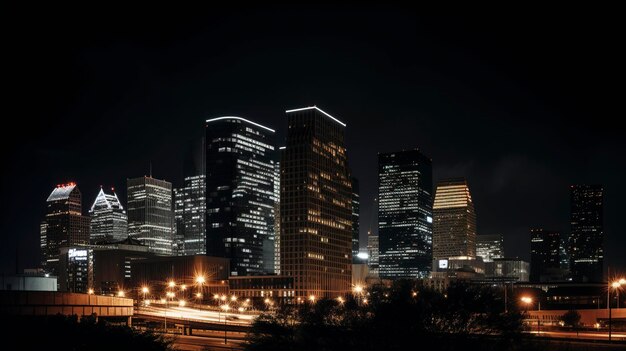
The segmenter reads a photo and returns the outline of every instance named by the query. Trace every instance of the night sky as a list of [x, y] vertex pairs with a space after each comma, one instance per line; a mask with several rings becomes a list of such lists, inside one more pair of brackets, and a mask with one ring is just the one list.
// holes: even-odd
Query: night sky
[[286, 109], [316, 105], [347, 124], [347, 143], [350, 166], [361, 185], [361, 239], [376, 222], [373, 201], [377, 191], [377, 153], [417, 147], [433, 160], [434, 179], [467, 176], [477, 212], [479, 234], [504, 234], [506, 255], [529, 259], [529, 228], [536, 226], [569, 232], [569, 184], [598, 183], [605, 185], [606, 258], [610, 265], [626, 271], [626, 236], [621, 222], [626, 208], [626, 189], [623, 185], [626, 144], [623, 129], [616, 127], [615, 118], [623, 118], [624, 67], [618, 15], [595, 13], [586, 9], [573, 13], [516, 11], [460, 17], [436, 17], [411, 8], [389, 7], [276, 7], [195, 11], [191, 14], [135, 12], [122, 15], [93, 10], [76, 15], [71, 11], [55, 13], [4, 12], [11, 19], [3, 41], [4, 119], [18, 126], [3, 129], [1, 250], [2, 272], [14, 272], [17, 252], [19, 270], [38, 265], [39, 222], [43, 219], [46, 198], [57, 183], [76, 180], [82, 192], [85, 214], [101, 186], [117, 188], [121, 201], [126, 204], [125, 179], [148, 174], [151, 161], [154, 177], [182, 185], [183, 161], [191, 145], [203, 135], [205, 119], [229, 114], [244, 117], [277, 129], [280, 141], [285, 139]]

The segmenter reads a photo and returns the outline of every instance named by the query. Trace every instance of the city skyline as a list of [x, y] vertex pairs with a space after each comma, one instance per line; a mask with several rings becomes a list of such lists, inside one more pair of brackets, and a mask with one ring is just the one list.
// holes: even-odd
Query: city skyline
[[[230, 11], [208, 25], [176, 27], [177, 39], [130, 21], [119, 24], [130, 36], [107, 33], [89, 24], [79, 37], [62, 35], [70, 28], [51, 27], [40, 33], [46, 21], [24, 35], [32, 37], [33, 47], [16, 55], [39, 56], [36, 47], [55, 49], [44, 41], [61, 37], [59, 56], [33, 65], [16, 81], [17, 92], [26, 82], [39, 81], [35, 96], [42, 101], [32, 108], [30, 121], [17, 121], [17, 134], [23, 138], [6, 149], [8, 171], [3, 173], [2, 191], [12, 202], [3, 205], [2, 232], [11, 234], [2, 249], [3, 271], [35, 267], [39, 225], [45, 211], [45, 195], [57, 182], [78, 181], [85, 199], [95, 199], [99, 184], [114, 184], [121, 199], [125, 199], [125, 179], [149, 172], [151, 162], [155, 176], [182, 187], [182, 159], [187, 142], [202, 136], [202, 123], [209, 117], [235, 113], [277, 129], [278, 141], [284, 140], [286, 128], [283, 110], [292, 106], [320, 105], [347, 123], [347, 147], [353, 175], [359, 178], [361, 190], [361, 249], [373, 216], [377, 153], [419, 148], [433, 159], [433, 181], [462, 175], [471, 183], [478, 219], [478, 234], [503, 233], [507, 256], [520, 256], [529, 261], [529, 228], [537, 226], [570, 233], [569, 185], [577, 184], [602, 184], [605, 189], [605, 264], [625, 268], [626, 258], [617, 254], [626, 244], [626, 239], [619, 235], [619, 214], [623, 211], [620, 167], [609, 156], [623, 153], [625, 145], [605, 113], [596, 73], [590, 74], [594, 57], [573, 55], [574, 47], [598, 45], [574, 33], [563, 41], [559, 51], [550, 47], [556, 32], [550, 18], [540, 18], [530, 33], [519, 23], [492, 19], [501, 30], [497, 34], [479, 25], [457, 19], [416, 21], [413, 14], [389, 10], [383, 15], [373, 9], [356, 11], [352, 30], [339, 15], [326, 15], [319, 9], [304, 15], [328, 20], [326, 28], [308, 29], [284, 13], [271, 15], [292, 25], [293, 34], [280, 34], [274, 25], [258, 30], [261, 20], [253, 16], [248, 24]], [[219, 39], [214, 36], [232, 20], [243, 25]], [[253, 40], [228, 47], [227, 43], [250, 32], [254, 28]], [[116, 140], [101, 151], [99, 133], [115, 136]], [[17, 180], [26, 185], [25, 190], [11, 185]], [[95, 46], [83, 44], [93, 34]], [[373, 24], [381, 16], [385, 29]], [[569, 122], [590, 117], [587, 124]], [[218, 47], [219, 55], [204, 47]], [[283, 44], [290, 44], [293, 50], [284, 51]], [[213, 71], [215, 67], [226, 67], [222, 73]], [[33, 103], [19, 100], [24, 107]]]

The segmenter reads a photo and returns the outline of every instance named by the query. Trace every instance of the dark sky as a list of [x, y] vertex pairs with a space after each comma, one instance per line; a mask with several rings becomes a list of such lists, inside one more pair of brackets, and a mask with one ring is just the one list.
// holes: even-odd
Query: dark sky
[[9, 28], [3, 35], [3, 79], [6, 102], [2, 120], [17, 124], [2, 131], [2, 271], [14, 271], [18, 251], [20, 269], [38, 264], [38, 225], [44, 214], [45, 200], [57, 182], [76, 181], [82, 192], [86, 212], [101, 185], [116, 187], [124, 204], [126, 178], [146, 175], [152, 161], [154, 176], [181, 185], [183, 160], [191, 142], [202, 136], [205, 118], [235, 114], [275, 128], [283, 139], [286, 126], [284, 110], [315, 104], [346, 123], [350, 167], [361, 182], [361, 238], [376, 216], [372, 203], [377, 187], [377, 153], [417, 147], [433, 159], [434, 178], [467, 176], [476, 205], [479, 234], [504, 233], [506, 255], [529, 258], [529, 228], [534, 225], [569, 232], [569, 183], [604, 183], [605, 189], [606, 256], [610, 265], [626, 269], [626, 238], [620, 219], [626, 209], [624, 179], [625, 140], [623, 128], [617, 128], [615, 118], [623, 118], [624, 77], [622, 23], [615, 12], [597, 13], [589, 9], [568, 13], [561, 10], [552, 12], [503, 11], [496, 17], [487, 12], [459, 17], [430, 16], [417, 9], [396, 7], [272, 7], [259, 9], [194, 11], [190, 14], [141, 12], [108, 14], [96, 9], [77, 15], [72, 11], [7, 13]]

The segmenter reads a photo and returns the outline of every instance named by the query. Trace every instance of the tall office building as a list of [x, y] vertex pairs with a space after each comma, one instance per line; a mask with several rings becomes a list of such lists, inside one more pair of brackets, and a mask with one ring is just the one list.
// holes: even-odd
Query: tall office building
[[44, 269], [50, 274], [59, 276], [59, 257], [61, 247], [67, 247], [73, 245], [84, 245], [89, 244], [89, 234], [90, 218], [82, 215], [82, 196], [78, 188], [75, 183], [60, 184], [54, 189], [47, 199], [47, 206], [45, 218], [41, 225], [41, 243]]
[[218, 117], [206, 121], [206, 201], [207, 217], [206, 221], [207, 253], [211, 256], [230, 258], [230, 274], [237, 276], [271, 274], [274, 270], [275, 240], [274, 225], [274, 208], [276, 200], [274, 190], [275, 166], [277, 155], [274, 143], [275, 131], [265, 126], [240, 117]]
[[504, 252], [503, 237], [502, 235], [477, 235], [476, 240], [476, 255], [482, 257], [483, 262], [493, 262], [493, 259], [498, 258], [505, 258]]
[[296, 297], [306, 297], [312, 295], [316, 297], [335, 298], [349, 292], [351, 283], [352, 227], [352, 186], [348, 166], [344, 140], [345, 124], [315, 106], [286, 111], [288, 122], [287, 143], [281, 166], [281, 274], [293, 277]]
[[570, 270], [570, 265], [569, 246], [567, 237], [566, 237], [562, 235], [560, 239], [559, 249], [560, 253], [560, 267], [563, 272], [569, 272]]
[[432, 224], [433, 220], [432, 205], [432, 161], [417, 149], [388, 153], [378, 153], [378, 194], [379, 260], [380, 277], [389, 279], [402, 278], [426, 278], [430, 272], [432, 257]]
[[186, 177], [185, 176], [183, 188], [174, 189], [176, 234], [182, 241], [182, 255], [188, 256], [191, 255], [206, 254], [206, 229], [205, 225], [206, 215], [206, 178], [204, 174]]
[[434, 217], [433, 252], [434, 259], [443, 259], [451, 257], [464, 256], [472, 258], [476, 257], [476, 216], [474, 206], [467, 181], [463, 178], [446, 180], [438, 182], [433, 208]]
[[127, 216], [125, 211], [113, 189], [111, 189], [112, 194], [108, 194], [101, 188], [89, 212], [91, 218], [90, 233], [90, 240], [92, 244], [121, 241], [127, 238], [128, 234], [127, 229]]
[[574, 281], [590, 282], [599, 282], [603, 281], [603, 261], [604, 257], [603, 250], [604, 233], [603, 222], [603, 187], [600, 185], [574, 185], [570, 187], [571, 205], [571, 223], [570, 246], [570, 266], [572, 277]]
[[550, 271], [555, 272], [560, 271], [560, 233], [556, 231], [545, 230], [540, 228], [531, 229], [531, 251], [530, 274], [530, 282], [539, 282], [543, 280], [541, 275], [555, 275]]
[[174, 216], [172, 202], [172, 188], [171, 183], [146, 176], [127, 180], [128, 233], [130, 238], [136, 239], [144, 245], [148, 246], [150, 252], [160, 255], [172, 255], [174, 251]]
[[371, 275], [375, 276], [379, 276], [380, 271], [379, 270], [379, 236], [375, 235], [368, 231], [368, 246], [367, 244], [369, 258], [368, 265], [369, 271]]
[[277, 276], [281, 274], [280, 267], [280, 204], [280, 167], [282, 156], [282, 150], [284, 150], [284, 146], [279, 149], [279, 161], [275, 163], [274, 172], [274, 194], [275, 198], [274, 211], [274, 232], [275, 236], [274, 245], [274, 272]]
[[360, 215], [360, 207], [359, 188], [359, 184], [357, 178], [353, 177], [351, 178], [352, 184], [352, 256], [354, 263], [356, 259], [360, 249], [359, 244], [359, 233], [360, 227], [359, 223]]

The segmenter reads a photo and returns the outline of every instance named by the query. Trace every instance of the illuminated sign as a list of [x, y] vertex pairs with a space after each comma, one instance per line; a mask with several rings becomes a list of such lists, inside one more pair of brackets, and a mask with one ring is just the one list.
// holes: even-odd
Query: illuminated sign
[[448, 267], [448, 261], [447, 259], [443, 259], [438, 261], [438, 267], [441, 269], [447, 269]]
[[73, 249], [69, 249], [68, 252], [68, 258], [73, 258], [76, 260], [86, 260], [88, 255], [88, 251], [87, 250]]
[[429, 223], [433, 223], [433, 218], [431, 216], [427, 216], [427, 222]]

